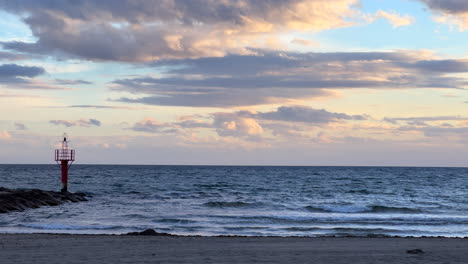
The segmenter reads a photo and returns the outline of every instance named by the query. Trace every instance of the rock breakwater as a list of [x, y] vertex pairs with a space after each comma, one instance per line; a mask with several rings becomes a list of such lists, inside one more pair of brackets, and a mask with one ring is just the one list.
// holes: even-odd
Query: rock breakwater
[[14, 211], [23, 211], [30, 208], [38, 208], [44, 206], [56, 206], [66, 202], [76, 202], [87, 201], [85, 194], [81, 193], [65, 193], [50, 191], [46, 191], [38, 189], [11, 189], [0, 187], [0, 213], [6, 213]]

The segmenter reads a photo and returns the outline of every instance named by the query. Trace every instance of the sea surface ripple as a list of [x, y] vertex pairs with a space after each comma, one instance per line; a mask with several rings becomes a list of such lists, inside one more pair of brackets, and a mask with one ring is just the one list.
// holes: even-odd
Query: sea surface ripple
[[[468, 168], [366, 167], [273, 167], [251, 166], [137, 166], [103, 165], [73, 165], [70, 172], [69, 188], [71, 192], [80, 191], [92, 196], [88, 202], [40, 208], [0, 215], [0, 233], [42, 233], [118, 234], [150, 228], [179, 235], [307, 236], [373, 236], [378, 235], [468, 237]], [[56, 165], [0, 165], [0, 186], [8, 188], [38, 188], [48, 190], [60, 190], [60, 171]]]

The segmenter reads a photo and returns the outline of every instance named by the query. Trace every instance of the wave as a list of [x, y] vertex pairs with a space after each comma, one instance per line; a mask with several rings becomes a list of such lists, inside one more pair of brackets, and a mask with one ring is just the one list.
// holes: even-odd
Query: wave
[[371, 192], [365, 189], [362, 189], [358, 190], [349, 190], [348, 193], [353, 193], [353, 194], [355, 193], [359, 194], [363, 194], [367, 195], [372, 193]]
[[418, 209], [405, 207], [395, 207], [378, 205], [364, 206], [351, 205], [349, 206], [324, 206], [322, 207], [306, 206], [305, 209], [311, 212], [328, 213], [402, 213], [406, 214], [417, 213], [421, 213], [422, 211]]
[[230, 202], [212, 201], [209, 202], [205, 203], [204, 202], [203, 206], [215, 208], [236, 208], [251, 207], [257, 205], [253, 203], [239, 202], [241, 201]]
[[319, 231], [317, 232], [331, 231], [343, 233], [367, 233], [371, 234], [376, 233], [396, 233], [403, 232], [402, 230], [394, 229], [380, 228], [376, 228], [368, 227], [370, 228], [360, 227], [286, 227], [288, 228], [284, 228], [284, 230], [294, 232], [310, 232]]
[[224, 226], [223, 228], [226, 230], [240, 231], [245, 230], [262, 230], [267, 229], [270, 227], [256, 226]]
[[155, 220], [152, 222], [163, 223], [167, 223], [184, 224], [188, 224], [197, 223], [197, 221], [185, 219], [168, 218], [164, 218], [162, 219]]
[[117, 229], [122, 228], [119, 226], [99, 226], [95, 225], [83, 226], [74, 225], [54, 224], [23, 224], [19, 226], [37, 229], [52, 230], [104, 230]]

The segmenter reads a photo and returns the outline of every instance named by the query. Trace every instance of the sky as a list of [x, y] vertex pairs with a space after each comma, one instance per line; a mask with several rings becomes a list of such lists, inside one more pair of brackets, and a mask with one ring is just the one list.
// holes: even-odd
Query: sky
[[88, 164], [274, 165], [403, 166], [468, 166], [468, 0], [140, 0], [0, 0], [0, 158], [0, 163], [53, 163], [54, 154], [63, 133], [67, 133], [76, 153], [77, 163]]

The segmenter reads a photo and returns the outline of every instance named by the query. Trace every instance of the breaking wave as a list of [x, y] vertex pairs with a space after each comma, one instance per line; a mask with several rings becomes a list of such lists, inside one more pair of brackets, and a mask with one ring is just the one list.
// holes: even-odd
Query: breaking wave
[[408, 214], [413, 213], [421, 213], [422, 211], [418, 209], [405, 207], [394, 207], [378, 205], [364, 206], [360, 206], [353, 205], [349, 206], [324, 206], [322, 207], [306, 206], [305, 209], [311, 212], [328, 213], [404, 213]]
[[257, 205], [253, 203], [239, 202], [241, 201], [230, 202], [212, 201], [202, 204], [207, 207], [220, 208], [234, 208], [251, 207]]

